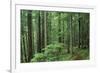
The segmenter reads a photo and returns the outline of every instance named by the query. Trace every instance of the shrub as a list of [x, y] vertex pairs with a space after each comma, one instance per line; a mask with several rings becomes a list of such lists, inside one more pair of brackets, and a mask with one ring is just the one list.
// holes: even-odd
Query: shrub
[[63, 44], [59, 43], [55, 43], [57, 44], [51, 44], [46, 46], [43, 50], [44, 52], [39, 53], [35, 54], [33, 60], [32, 58], [31, 62], [37, 62], [50, 61], [56, 61], [60, 60], [61, 55], [63, 54], [64, 50]]
[[35, 54], [34, 58], [30, 61], [32, 62], [41, 62], [45, 61], [46, 58], [43, 53], [37, 53], [38, 54]]
[[44, 48], [44, 53], [47, 59], [47, 61], [54, 61], [59, 60], [60, 55], [62, 55], [64, 51], [64, 49], [63, 44], [59, 43], [55, 43], [57, 44], [51, 44]]
[[67, 53], [66, 49], [65, 49], [63, 44], [61, 43], [55, 43], [57, 44], [52, 44], [48, 45], [44, 48], [42, 49], [44, 50], [40, 53], [35, 54], [32, 60], [30, 61], [33, 62], [39, 62], [52, 61], [59, 61], [72, 60], [82, 60], [89, 59], [89, 50], [87, 49], [83, 49], [75, 47], [73, 47], [73, 54], [69, 53]]

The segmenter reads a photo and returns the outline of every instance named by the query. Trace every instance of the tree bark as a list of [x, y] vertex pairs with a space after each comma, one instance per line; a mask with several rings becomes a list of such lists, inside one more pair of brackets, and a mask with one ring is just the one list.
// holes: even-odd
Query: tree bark
[[72, 14], [70, 14], [70, 51], [71, 55], [73, 52], [72, 41], [73, 37], [72, 39]]
[[29, 63], [32, 57], [32, 12], [33, 11], [29, 10], [28, 11], [27, 23], [28, 25], [28, 61]]
[[41, 19], [41, 14], [40, 16], [41, 12], [39, 10], [38, 17], [38, 25], [37, 29], [38, 27], [37, 39], [37, 45], [38, 43], [37, 48], [37, 52], [41, 52], [41, 21], [40, 23]]
[[79, 14], [79, 21], [78, 19], [79, 25], [79, 37], [78, 41], [79, 39], [78, 48], [80, 48], [80, 23], [81, 25], [80, 18], [80, 12]]
[[61, 43], [61, 13], [59, 11], [59, 21], [58, 22], [59, 26], [58, 24], [59, 30], [58, 28], [59, 34], [59, 43]]
[[44, 44], [46, 47], [47, 43], [47, 12], [44, 12]]

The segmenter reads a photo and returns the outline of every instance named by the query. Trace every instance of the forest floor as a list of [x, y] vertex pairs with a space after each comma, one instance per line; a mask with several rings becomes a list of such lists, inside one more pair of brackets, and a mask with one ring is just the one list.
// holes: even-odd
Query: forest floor
[[32, 62], [45, 62], [58, 61], [67, 61], [80, 60], [89, 60], [89, 50], [87, 49], [81, 49], [76, 52], [72, 54], [68, 53], [60, 55], [54, 56], [56, 55], [52, 56], [49, 56], [49, 55], [46, 57], [45, 58], [43, 54], [38, 54], [38, 56], [33, 58], [31, 61]]

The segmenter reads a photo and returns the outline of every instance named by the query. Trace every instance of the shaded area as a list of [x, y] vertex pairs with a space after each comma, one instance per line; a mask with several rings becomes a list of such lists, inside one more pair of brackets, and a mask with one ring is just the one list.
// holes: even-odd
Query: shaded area
[[20, 19], [21, 25], [21, 34], [20, 38], [21, 46], [21, 63], [34, 62], [39, 62], [54, 61], [58, 61], [75, 60], [85, 60], [89, 59], [89, 21], [90, 17], [89, 13], [84, 13], [70, 12], [66, 12], [48, 11], [30, 10], [22, 10], [20, 11], [21, 17], [20, 15], [21, 21]]

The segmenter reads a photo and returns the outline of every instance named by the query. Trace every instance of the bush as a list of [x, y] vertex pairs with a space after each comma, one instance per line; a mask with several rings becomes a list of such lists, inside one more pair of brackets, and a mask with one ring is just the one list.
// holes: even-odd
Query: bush
[[40, 53], [35, 54], [32, 60], [30, 61], [33, 62], [39, 62], [52, 61], [60, 61], [73, 60], [84, 60], [89, 59], [89, 50], [87, 49], [83, 49], [75, 47], [73, 47], [73, 54], [69, 53], [67, 53], [65, 49], [63, 44], [61, 43], [55, 43], [57, 44], [53, 44], [47, 45], [44, 49], [43, 47], [43, 51]]
[[41, 62], [45, 61], [46, 58], [43, 53], [37, 53], [38, 54], [35, 54], [34, 58], [30, 61], [32, 62]]
[[64, 49], [63, 44], [59, 43], [55, 43], [57, 44], [52, 44], [48, 45], [45, 49], [44, 47], [44, 53], [47, 59], [47, 61], [54, 61], [59, 60], [60, 55], [62, 55], [64, 51]]
[[47, 46], [43, 49], [44, 52], [39, 53], [35, 54], [33, 60], [32, 58], [31, 62], [37, 62], [50, 61], [59, 61], [62, 54], [63, 54], [64, 50], [63, 44], [59, 43], [55, 44], [51, 44]]

